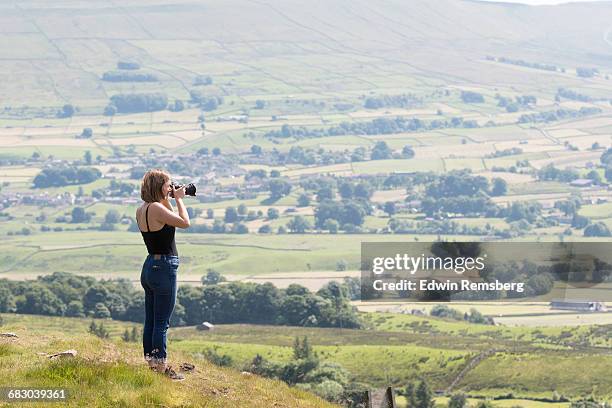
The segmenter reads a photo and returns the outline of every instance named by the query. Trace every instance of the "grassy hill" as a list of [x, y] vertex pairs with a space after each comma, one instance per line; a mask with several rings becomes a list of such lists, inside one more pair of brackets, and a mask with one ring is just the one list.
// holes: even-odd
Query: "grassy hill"
[[[465, 373], [452, 389], [479, 398], [505, 398], [494, 403], [500, 407], [510, 402], [508, 394], [520, 399], [513, 404], [525, 407], [547, 403], [546, 408], [559, 408], [551, 402], [555, 393], [574, 400], [592, 393], [605, 400], [612, 398], [609, 373], [612, 362], [609, 352], [609, 326], [539, 328], [487, 326], [435, 318], [383, 313], [364, 313], [369, 329], [364, 330], [235, 324], [218, 326], [213, 332], [201, 332], [192, 327], [171, 328], [169, 335], [169, 349], [175, 362], [192, 361], [198, 366], [198, 373], [189, 376], [185, 384], [172, 384], [144, 369], [141, 361], [139, 344], [123, 342], [120, 338], [123, 331], [139, 325], [127, 322], [105, 321], [111, 340], [103, 341], [86, 333], [90, 319], [3, 314], [5, 324], [0, 331], [14, 331], [22, 336], [16, 341], [1, 340], [0, 374], [9, 375], [18, 366], [18, 384], [30, 385], [66, 384], [67, 388], [83, 382], [93, 384], [78, 397], [84, 401], [113, 398], [113, 388], [129, 390], [121, 395], [131, 401], [168, 396], [162, 403], [175, 398], [186, 404], [192, 402], [184, 386], [198, 390], [203, 399], [210, 398], [212, 406], [220, 399], [233, 397], [240, 403], [250, 392], [263, 401], [277, 396], [280, 406], [290, 400], [305, 407], [329, 406], [310, 395], [280, 383], [237, 373], [258, 354], [268, 361], [287, 362], [291, 359], [294, 338], [307, 336], [322, 362], [339, 364], [349, 372], [351, 378], [374, 387], [392, 385], [399, 387], [424, 376], [435, 390], [446, 390], [470, 362], [479, 355], [486, 354], [485, 358]], [[71, 348], [77, 349], [81, 357], [58, 365], [35, 353], [64, 351]], [[233, 370], [213, 366], [200, 358], [212, 349], [219, 356], [231, 356]], [[93, 392], [97, 378], [110, 378], [119, 377], [111, 388]], [[13, 375], [10, 380], [3, 376], [0, 387], [14, 383]], [[273, 386], [279, 394], [258, 391]], [[160, 395], [154, 391], [158, 386], [165, 390]], [[102, 356], [102, 361], [94, 364], [91, 360]]]
[[[173, 351], [171, 358], [177, 365], [185, 361], [196, 364], [196, 372], [186, 375], [186, 381], [176, 383], [148, 370], [142, 358], [139, 344], [122, 342], [116, 338], [118, 325], [112, 326], [112, 340], [104, 340], [86, 333], [86, 322], [76, 319], [50, 319], [30, 316], [16, 317], [6, 315], [5, 323], [0, 332], [15, 332], [20, 338], [0, 338], [0, 387], [67, 388], [70, 401], [64, 406], [79, 407], [127, 407], [146, 406], [185, 407], [314, 407], [335, 407], [311, 394], [287, 386], [282, 382], [265, 379], [252, 375], [245, 375], [231, 369], [221, 368], [183, 353]], [[50, 361], [43, 353], [53, 354], [74, 348], [79, 353], [76, 357]], [[27, 406], [45, 406], [41, 403]], [[1, 407], [9, 404], [0, 402]]]
[[[368, 89], [407, 89], [422, 91], [449, 82], [466, 86], [532, 88], [537, 83], [550, 90], [579, 84], [574, 71], [577, 65], [609, 66], [609, 17], [612, 6], [607, 2], [534, 8], [517, 5], [456, 0], [392, 2], [374, 6], [371, 2], [342, 0], [309, 2], [287, 1], [153, 1], [133, 0], [118, 9], [111, 1], [54, 2], [52, 6], [32, 1], [4, 2], [0, 7], [0, 53], [3, 57], [5, 77], [0, 86], [0, 96], [5, 106], [43, 108], [72, 102], [86, 112], [100, 113], [111, 95], [127, 91], [146, 91], [163, 89], [172, 98], [186, 99], [196, 75], [211, 75], [215, 80], [211, 90], [228, 95], [235, 101], [247, 101], [256, 95], [265, 99], [281, 95], [324, 98], [326, 93], [347, 96]], [[110, 82], [102, 80], [103, 74], [116, 69], [118, 60], [139, 62], [142, 72], [156, 76], [157, 82]], [[485, 61], [486, 54], [542, 64], [553, 64], [567, 69], [567, 74]], [[593, 92], [606, 92], [597, 86]]]

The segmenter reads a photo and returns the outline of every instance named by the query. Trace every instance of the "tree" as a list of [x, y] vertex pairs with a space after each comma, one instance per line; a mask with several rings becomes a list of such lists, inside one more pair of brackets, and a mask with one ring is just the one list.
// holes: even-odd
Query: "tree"
[[320, 202], [327, 200], [333, 200], [334, 194], [332, 188], [328, 187], [323, 187], [317, 191], [317, 201]]
[[287, 228], [293, 233], [298, 233], [302, 234], [306, 232], [306, 229], [307, 230], [312, 228], [309, 221], [302, 216], [298, 215], [298, 216], [292, 218], [292, 220], [287, 224]]
[[109, 292], [107, 288], [100, 283], [99, 283], [92, 286], [86, 291], [82, 302], [86, 313], [94, 312], [97, 305], [99, 303], [103, 305], [109, 300]]
[[64, 315], [65, 305], [51, 290], [41, 285], [37, 284], [28, 287], [18, 299], [16, 303], [16, 308], [18, 313], [29, 314], [34, 314], [58, 316]]
[[126, 328], [123, 333], [121, 337], [124, 342], [130, 342], [130, 333], [128, 329]]
[[602, 222], [598, 222], [588, 226], [584, 229], [584, 233], [583, 233], [585, 237], [608, 237], [612, 236], [612, 235], [607, 225]]
[[269, 189], [271, 194], [271, 198], [275, 200], [279, 199], [284, 196], [288, 195], [291, 191], [292, 186], [288, 181], [281, 179], [274, 179], [269, 181]]
[[308, 194], [304, 193], [302, 193], [298, 198], [298, 207], [306, 207], [310, 205], [310, 197]]
[[387, 159], [391, 158], [392, 152], [392, 151], [384, 141], [380, 141], [375, 144], [375, 145], [372, 151], [371, 156], [371, 160], [380, 160]]
[[362, 206], [354, 202], [349, 202], [344, 205], [342, 214], [342, 218], [343, 224], [352, 224], [356, 226], [359, 226], [363, 224], [365, 215], [365, 211]]
[[170, 110], [175, 112], [179, 112], [184, 110], [184, 102], [178, 99], [174, 101], [174, 105], [172, 106], [171, 106]]
[[242, 234], [246, 234], [249, 232], [248, 228], [245, 224], [241, 223], [235, 223], [232, 228], [231, 231], [233, 233]]
[[93, 135], [93, 130], [90, 128], [84, 128], [80, 136], [82, 138], [91, 138]]
[[216, 147], [212, 149], [212, 154], [215, 156], [220, 156], [221, 154], [221, 149], [218, 147]]
[[271, 233], [271, 228], [269, 224], [264, 224], [258, 229], [258, 233], [265, 234]]
[[109, 210], [108, 210], [105, 216], [104, 222], [108, 224], [115, 224], [119, 223], [120, 219], [120, 215], [118, 211], [115, 209], [111, 209]]
[[599, 185], [602, 183], [602, 179], [601, 176], [598, 171], [594, 170], [592, 170], [587, 174], [586, 178], [592, 180], [594, 184]]
[[605, 170], [605, 177], [608, 182], [612, 182], [612, 164], [611, 164], [607, 166]]
[[103, 112], [104, 116], [115, 116], [117, 112], [117, 107], [111, 104], [110, 104], [105, 107]]
[[69, 303], [66, 309], [65, 316], [72, 317], [85, 317], [83, 306], [82, 302], [80, 301], [74, 300]]
[[602, 154], [600, 158], [601, 163], [605, 166], [609, 166], [612, 165], [612, 147], [610, 148], [609, 148], [605, 151]]
[[208, 208], [206, 212], [208, 220], [209, 219], [213, 219], [214, 217], [214, 210], [212, 208]]
[[252, 145], [250, 149], [251, 153], [251, 154], [258, 155], [258, 156], [262, 154], [262, 150], [261, 146], [257, 145]]
[[408, 159], [410, 159], [414, 157], [415, 156], [415, 152], [413, 148], [409, 145], [405, 145], [402, 150], [402, 154], [403, 158]]
[[452, 394], [449, 400], [448, 404], [448, 408], [465, 408], [467, 404], [467, 398], [465, 394], [461, 393], [454, 393], [456, 394]]
[[279, 213], [278, 209], [272, 207], [267, 209], [267, 216], [269, 220], [278, 219], [279, 217]]
[[504, 179], [500, 178], [494, 178], [493, 181], [493, 186], [491, 190], [491, 195], [494, 196], [502, 196], [506, 194], [507, 192], [507, 183]]
[[389, 201], [384, 204], [384, 212], [388, 214], [389, 218], [390, 217], [396, 213], [396, 209], [395, 202]]
[[470, 91], [462, 91], [461, 94], [461, 98], [464, 103], [484, 103], [484, 96], [476, 92]]
[[79, 207], [74, 207], [71, 214], [72, 215], [71, 220], [72, 223], [87, 223], [91, 220], [91, 215], [87, 214], [84, 209], [85, 208]]
[[247, 206], [243, 203], [241, 203], [238, 207], [237, 212], [239, 215], [244, 216], [247, 214], [248, 210]]
[[226, 208], [225, 212], [224, 221], [228, 223], [232, 223], [237, 221], [238, 219], [238, 213], [235, 207], [231, 206], [230, 206]]
[[167, 94], [162, 93], [144, 93], [140, 94], [118, 94], [111, 97], [111, 104], [116, 108], [116, 112], [123, 113], [130, 113], [147, 112], [160, 111], [166, 109], [168, 102]]
[[111, 316], [110, 312], [104, 303], [96, 303], [96, 305], [93, 311], [94, 313], [94, 317], [98, 319], [109, 319]]
[[90, 333], [100, 338], [105, 339], [106, 339], [110, 337], [110, 333], [106, 327], [105, 327], [103, 322], [102, 322], [98, 325], [96, 324], [94, 320], [93, 319], [89, 327], [89, 333]]
[[0, 287], [0, 313], [6, 313], [10, 311], [14, 308], [14, 300], [11, 292], [8, 288], [4, 287]]
[[418, 404], [416, 397], [416, 391], [413, 383], [409, 383], [405, 388], [404, 393], [404, 395], [407, 401], [407, 407], [410, 408], [417, 408], [417, 404]]
[[302, 359], [308, 359], [314, 357], [314, 353], [313, 349], [308, 340], [308, 336], [304, 336], [301, 343], [299, 337], [295, 337], [293, 347], [293, 356], [295, 360]]
[[526, 285], [526, 289], [525, 291], [528, 296], [536, 296], [543, 295], [549, 293], [552, 289], [554, 284], [553, 279], [549, 274], [537, 274], [532, 276], [527, 280]]
[[579, 214], [575, 214], [573, 215], [571, 224], [573, 228], [581, 229], [584, 228], [589, 225], [590, 221], [591, 220], [587, 217]]
[[415, 396], [417, 404], [415, 408], [434, 408], [434, 402], [432, 397], [432, 393], [425, 379], [422, 379], [419, 383], [415, 392]]
[[70, 104], [65, 104], [62, 108], [58, 113], [57, 116], [60, 118], [68, 118], [73, 116], [76, 110], [74, 106]]
[[49, 167], [45, 168], [38, 174], [34, 178], [33, 183], [35, 188], [58, 187], [69, 185], [84, 184], [92, 182], [100, 178], [102, 175], [99, 169], [91, 167], [85, 167], [60, 166], [56, 167]]
[[199, 86], [204, 85], [204, 86], [213, 84], [213, 80], [211, 76], [207, 75], [197, 75], [194, 80], [193, 85], [195, 86]]
[[337, 220], [333, 219], [328, 219], [324, 222], [323, 227], [323, 229], [328, 230], [330, 234], [335, 234], [338, 232], [339, 228], [339, 224]]
[[369, 200], [371, 197], [373, 193], [372, 189], [368, 184], [362, 183], [360, 183], [355, 186], [354, 191], [354, 197], [356, 198], [360, 198], [365, 200]]
[[338, 189], [340, 196], [344, 199], [350, 199], [352, 198], [354, 193], [354, 189], [353, 185], [349, 182], [343, 182], [345, 183], [341, 183]]
[[206, 275], [202, 277], [201, 281], [203, 285], [213, 285], [226, 281], [226, 278], [221, 275], [218, 271], [212, 269], [208, 269], [208, 271]]

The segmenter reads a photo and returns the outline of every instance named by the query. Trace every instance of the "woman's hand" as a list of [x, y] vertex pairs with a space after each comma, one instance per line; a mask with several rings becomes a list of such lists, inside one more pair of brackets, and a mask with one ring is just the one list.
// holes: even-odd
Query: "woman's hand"
[[181, 199], [185, 197], [185, 186], [183, 186], [179, 188], [174, 188], [173, 193], [175, 199]]

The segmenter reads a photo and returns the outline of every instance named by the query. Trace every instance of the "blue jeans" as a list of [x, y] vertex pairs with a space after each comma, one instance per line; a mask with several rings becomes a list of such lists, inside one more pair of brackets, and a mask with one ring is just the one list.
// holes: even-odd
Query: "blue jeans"
[[144, 355], [147, 360], [150, 358], [165, 359], [167, 354], [166, 349], [167, 330], [169, 326], [169, 321], [175, 306], [177, 289], [177, 271], [179, 264], [179, 257], [170, 255], [162, 255], [160, 259], [153, 259], [153, 255], [148, 255], [143, 265], [141, 276], [141, 284], [145, 291], [145, 318], [143, 334], [143, 343]]

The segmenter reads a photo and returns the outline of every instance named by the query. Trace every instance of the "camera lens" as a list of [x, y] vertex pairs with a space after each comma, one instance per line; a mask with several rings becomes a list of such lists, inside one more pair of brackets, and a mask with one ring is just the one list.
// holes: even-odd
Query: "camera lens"
[[185, 194], [191, 196], [195, 196], [196, 192], [196, 188], [194, 184], [192, 183], [191, 183], [187, 185], [185, 189]]

